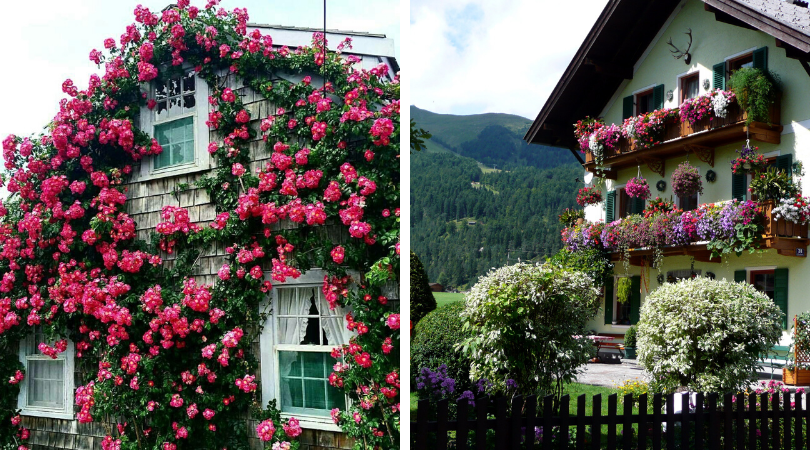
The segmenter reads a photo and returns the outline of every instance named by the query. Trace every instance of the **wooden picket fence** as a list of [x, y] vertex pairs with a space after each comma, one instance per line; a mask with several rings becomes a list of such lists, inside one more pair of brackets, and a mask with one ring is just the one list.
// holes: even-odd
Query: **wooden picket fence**
[[689, 405], [689, 394], [652, 395], [652, 408], [648, 413], [648, 398], [646, 394], [637, 397], [637, 408], [634, 412], [632, 394], [624, 395], [623, 414], [618, 414], [618, 397], [614, 393], [607, 397], [608, 413], [602, 416], [602, 396], [596, 394], [592, 399], [592, 415], [586, 413], [586, 394], [576, 398], [576, 415], [569, 414], [570, 396], [562, 396], [559, 407], [562, 414], [553, 414], [553, 397], [497, 398], [482, 397], [474, 400], [474, 406], [469, 406], [467, 398], [456, 401], [456, 420], [449, 420], [450, 402], [444, 400], [432, 404], [426, 400], [419, 400], [415, 423], [411, 422], [411, 448], [418, 449], [549, 449], [662, 449], [802, 449], [810, 447], [810, 410], [804, 406], [804, 393], [778, 392], [774, 394], [726, 394], [721, 397], [718, 393], [697, 394], [691, 409], [687, 407], [678, 413], [674, 411], [674, 395], [681, 395], [681, 405]]

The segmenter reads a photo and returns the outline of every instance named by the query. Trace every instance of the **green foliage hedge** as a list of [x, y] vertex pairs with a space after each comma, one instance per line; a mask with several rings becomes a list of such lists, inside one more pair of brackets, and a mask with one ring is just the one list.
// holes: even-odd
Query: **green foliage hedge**
[[456, 380], [456, 392], [460, 393], [471, 388], [470, 373], [471, 360], [461, 352], [454, 349], [455, 345], [472, 336], [470, 331], [462, 331], [463, 321], [460, 315], [466, 305], [461, 301], [448, 304], [439, 308], [428, 314], [416, 325], [414, 338], [411, 345], [411, 371], [412, 379], [416, 378], [421, 368], [426, 367], [435, 370], [442, 364], [447, 365], [447, 374]]

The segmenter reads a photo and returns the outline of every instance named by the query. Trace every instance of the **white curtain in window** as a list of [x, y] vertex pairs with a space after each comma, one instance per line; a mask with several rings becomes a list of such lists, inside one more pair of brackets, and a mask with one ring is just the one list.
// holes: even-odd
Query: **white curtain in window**
[[[312, 288], [301, 288], [297, 289], [283, 288], [277, 289], [278, 307], [278, 315], [282, 316], [287, 315], [300, 316], [308, 314], [311, 306], [311, 299]], [[302, 317], [297, 319], [289, 318], [278, 318], [279, 334], [279, 344], [288, 344], [299, 345], [305, 338], [308, 318]]]
[[29, 379], [28, 388], [28, 405], [33, 406], [61, 408], [64, 407], [64, 368], [65, 360], [28, 360]]
[[321, 315], [321, 325], [325, 333], [329, 346], [336, 346], [342, 344], [347, 344], [351, 336], [351, 332], [345, 328], [344, 319], [347, 310], [338, 305], [334, 310], [330, 310], [328, 302], [322, 294], [318, 294], [319, 301], [318, 308]]

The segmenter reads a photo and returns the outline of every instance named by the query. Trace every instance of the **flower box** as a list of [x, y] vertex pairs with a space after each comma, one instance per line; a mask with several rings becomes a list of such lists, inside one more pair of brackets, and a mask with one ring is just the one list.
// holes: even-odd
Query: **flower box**
[[773, 215], [774, 201], [770, 200], [761, 203], [762, 212], [764, 217], [764, 225], [763, 234], [765, 239], [775, 236], [791, 238], [797, 238], [808, 239], [808, 224], [800, 224], [781, 219], [775, 219]]
[[791, 385], [804, 385], [802, 386], [810, 385], [810, 369], [792, 369], [794, 370], [783, 369], [782, 381], [786, 384]]

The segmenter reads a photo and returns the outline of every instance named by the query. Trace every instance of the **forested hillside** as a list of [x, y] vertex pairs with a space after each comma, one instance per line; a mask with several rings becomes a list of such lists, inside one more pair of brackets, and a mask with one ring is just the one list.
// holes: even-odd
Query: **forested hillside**
[[[570, 162], [561, 166], [549, 159], [552, 168], [544, 169], [528, 166], [510, 166], [508, 171], [492, 171], [482, 172], [475, 160], [448, 152], [418, 152], [411, 155], [411, 245], [426, 267], [430, 280], [455, 288], [467, 288], [491, 269], [521, 260], [540, 259], [557, 251], [561, 246], [557, 216], [567, 207], [576, 206], [575, 199], [579, 185], [575, 180], [582, 175], [581, 167], [573, 163], [574, 158], [569, 154]], [[533, 145], [534, 150], [542, 156], [543, 148]]]

